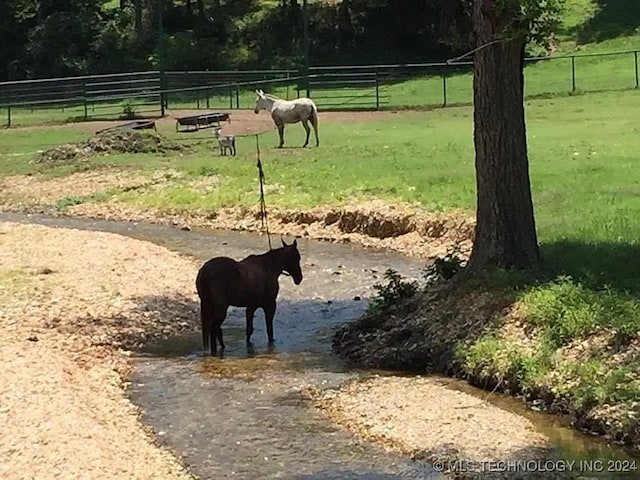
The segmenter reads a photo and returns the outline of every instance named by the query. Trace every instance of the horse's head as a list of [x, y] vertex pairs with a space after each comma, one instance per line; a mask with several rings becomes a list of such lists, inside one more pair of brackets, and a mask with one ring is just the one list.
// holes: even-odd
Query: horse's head
[[296, 286], [299, 285], [303, 279], [300, 263], [301, 257], [297, 247], [297, 239], [294, 239], [293, 243], [288, 245], [282, 240], [284, 255], [284, 263], [283, 270], [291, 275]]
[[254, 110], [254, 114], [258, 114], [260, 110], [264, 109], [268, 109], [270, 107], [270, 103], [268, 99], [262, 90], [256, 90], [257, 97], [256, 100], [256, 104]]

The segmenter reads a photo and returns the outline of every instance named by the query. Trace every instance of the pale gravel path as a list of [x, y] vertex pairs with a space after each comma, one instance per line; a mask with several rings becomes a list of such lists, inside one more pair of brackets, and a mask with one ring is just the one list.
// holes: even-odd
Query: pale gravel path
[[338, 390], [316, 394], [317, 406], [336, 422], [365, 438], [376, 440], [389, 448], [432, 461], [448, 461], [455, 459], [472, 462], [479, 468], [483, 462], [513, 461], [520, 460], [528, 461], [546, 458], [549, 452], [548, 438], [537, 431], [528, 419], [502, 409], [469, 394], [446, 387], [437, 378], [421, 377], [389, 377], [382, 376], [347, 384]]
[[[85, 479], [191, 479], [174, 456], [156, 446], [139, 421], [137, 409], [126, 398], [120, 373], [126, 372], [126, 356], [118, 354], [114, 345], [137, 341], [143, 331], [153, 334], [168, 334], [181, 328], [190, 328], [185, 305], [184, 320], [168, 326], [161, 315], [147, 315], [135, 309], [140, 297], [158, 294], [190, 296], [196, 266], [161, 247], [111, 234], [0, 223], [0, 354], [2, 374], [0, 378], [0, 476], [3, 480], [64, 478]], [[151, 285], [143, 280], [147, 275], [154, 279]]]

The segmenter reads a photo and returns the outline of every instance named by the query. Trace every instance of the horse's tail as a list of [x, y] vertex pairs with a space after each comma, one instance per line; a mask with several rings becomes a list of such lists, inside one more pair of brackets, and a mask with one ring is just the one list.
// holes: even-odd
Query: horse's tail
[[312, 112], [310, 118], [312, 125], [313, 126], [316, 139], [316, 146], [320, 145], [319, 144], [318, 127], [318, 112], [316, 104], [312, 101]]

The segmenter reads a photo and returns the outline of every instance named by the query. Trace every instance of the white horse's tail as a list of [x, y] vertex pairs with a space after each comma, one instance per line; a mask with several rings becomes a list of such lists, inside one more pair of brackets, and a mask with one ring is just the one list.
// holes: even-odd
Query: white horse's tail
[[312, 113], [310, 118], [316, 139], [316, 146], [319, 146], [318, 127], [318, 111], [317, 107], [313, 101], [312, 103]]

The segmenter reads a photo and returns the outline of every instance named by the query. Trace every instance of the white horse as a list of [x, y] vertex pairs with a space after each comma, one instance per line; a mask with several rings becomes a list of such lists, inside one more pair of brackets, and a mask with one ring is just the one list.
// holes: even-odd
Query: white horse
[[319, 146], [318, 129], [318, 112], [315, 104], [310, 98], [301, 98], [289, 101], [280, 99], [274, 96], [266, 94], [261, 90], [256, 90], [257, 96], [254, 113], [258, 114], [260, 110], [264, 110], [269, 111], [274, 122], [278, 129], [280, 139], [280, 143], [278, 148], [282, 148], [284, 144], [284, 127], [286, 123], [293, 123], [302, 122], [304, 128], [306, 132], [306, 139], [303, 147], [307, 146], [309, 141], [310, 131], [308, 124], [309, 120], [313, 127], [316, 140], [316, 146]]

